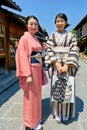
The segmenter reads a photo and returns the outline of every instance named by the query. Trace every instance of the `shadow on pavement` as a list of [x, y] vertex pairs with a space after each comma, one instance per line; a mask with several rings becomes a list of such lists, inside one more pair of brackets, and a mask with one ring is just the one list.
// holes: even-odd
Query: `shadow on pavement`
[[67, 125], [73, 122], [78, 120], [79, 116], [79, 113], [82, 112], [83, 112], [84, 104], [84, 102], [78, 97], [76, 97], [76, 110], [75, 117], [74, 118], [70, 118], [68, 122], [64, 123]]
[[49, 116], [51, 112], [50, 105], [50, 98], [46, 98], [42, 100], [42, 124], [46, 121]]
[[79, 116], [79, 113], [82, 112], [83, 112], [84, 104], [84, 102], [78, 97], [76, 97], [76, 114], [75, 121], [77, 121]]
[[0, 107], [6, 102], [10, 99], [9, 98], [13, 96], [20, 88], [18, 84], [18, 82], [15, 83], [15, 84], [8, 88], [2, 93], [0, 95]]

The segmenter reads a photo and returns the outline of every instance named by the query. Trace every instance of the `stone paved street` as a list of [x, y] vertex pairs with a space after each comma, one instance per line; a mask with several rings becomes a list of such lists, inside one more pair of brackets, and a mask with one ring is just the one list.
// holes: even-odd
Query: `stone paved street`
[[[50, 111], [50, 79], [49, 82], [47, 85], [43, 86], [42, 96], [43, 114], [43, 122], [44, 130], [79, 130], [87, 130], [87, 64], [82, 61], [80, 61], [80, 69], [77, 75], [76, 80], [76, 117], [74, 118], [69, 120], [67, 124], [57, 124], [57, 122], [52, 117]], [[18, 82], [17, 82], [10, 88], [1, 95], [0, 96], [0, 130], [24, 130], [24, 128], [22, 124], [22, 118], [23, 100], [23, 91], [20, 89], [19, 88]]]

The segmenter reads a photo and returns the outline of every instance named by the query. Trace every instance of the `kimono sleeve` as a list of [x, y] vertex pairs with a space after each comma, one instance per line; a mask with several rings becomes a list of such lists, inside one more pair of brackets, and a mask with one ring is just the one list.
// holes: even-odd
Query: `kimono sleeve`
[[30, 62], [29, 58], [30, 58], [28, 54], [28, 48], [27, 48], [25, 43], [26, 43], [25, 39], [21, 38], [18, 45], [16, 52], [15, 58], [16, 62], [16, 76], [18, 77], [27, 76], [31, 75], [31, 71]]
[[67, 64], [74, 65], [77, 69], [79, 66], [79, 47], [77, 46], [77, 42], [76, 37], [72, 34], [71, 38], [70, 49], [69, 54], [67, 60]]
[[46, 65], [50, 65], [51, 64], [57, 60], [57, 58], [54, 51], [53, 52], [54, 44], [53, 35], [52, 33], [47, 42], [47, 46], [45, 58], [45, 63]]

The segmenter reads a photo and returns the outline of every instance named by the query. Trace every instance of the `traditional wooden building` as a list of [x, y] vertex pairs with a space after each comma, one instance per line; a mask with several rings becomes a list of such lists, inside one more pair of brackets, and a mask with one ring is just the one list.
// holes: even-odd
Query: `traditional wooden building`
[[[8, 73], [10, 71], [15, 67], [15, 54], [16, 48], [18, 44], [19, 39], [26, 29], [25, 24], [25, 17], [11, 12], [7, 10], [2, 8], [2, 5], [4, 5], [17, 10], [20, 11], [21, 11], [21, 8], [17, 5], [16, 4], [16, 3], [11, 0], [0, 0], [0, 73]], [[47, 32], [41, 28], [41, 27], [40, 25], [39, 32], [38, 31], [37, 36], [40, 41], [41, 42], [45, 41], [48, 36]]]
[[24, 22], [23, 20], [22, 22], [22, 17], [18, 15], [12, 13], [6, 10], [2, 9], [0, 9], [0, 72], [4, 72], [9, 71], [12, 66], [14, 66], [14, 62], [15, 62], [14, 56], [10, 55], [10, 48], [11, 50], [10, 46], [12, 46], [14, 47], [15, 50], [18, 43], [18, 41], [21, 35], [23, 35], [24, 31], [25, 29], [26, 31], [26, 28]]
[[19, 37], [23, 34], [25, 28], [24, 26], [24, 22], [21, 20], [20, 20], [19, 16], [18, 16], [15, 14], [9, 11], [2, 8], [2, 5], [12, 8], [16, 10], [21, 11], [21, 8], [17, 5], [16, 4], [16, 3], [11, 0], [0, 0], [0, 73], [8, 73], [10, 69], [15, 63], [14, 56], [12, 58], [10, 55], [10, 45], [14, 46], [15, 47], [17, 45]]
[[81, 53], [83, 51], [87, 48], [87, 13], [82, 19], [76, 26], [74, 29], [75, 30], [76, 30], [77, 35], [78, 45], [80, 48]]

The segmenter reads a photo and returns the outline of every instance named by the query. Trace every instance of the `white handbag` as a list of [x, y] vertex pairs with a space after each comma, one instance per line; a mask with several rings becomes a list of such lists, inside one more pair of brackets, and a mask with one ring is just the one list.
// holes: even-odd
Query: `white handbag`
[[75, 81], [75, 77], [71, 76], [68, 76], [68, 80], [65, 93], [65, 98], [64, 102], [69, 103], [74, 103], [75, 93], [74, 94]]

